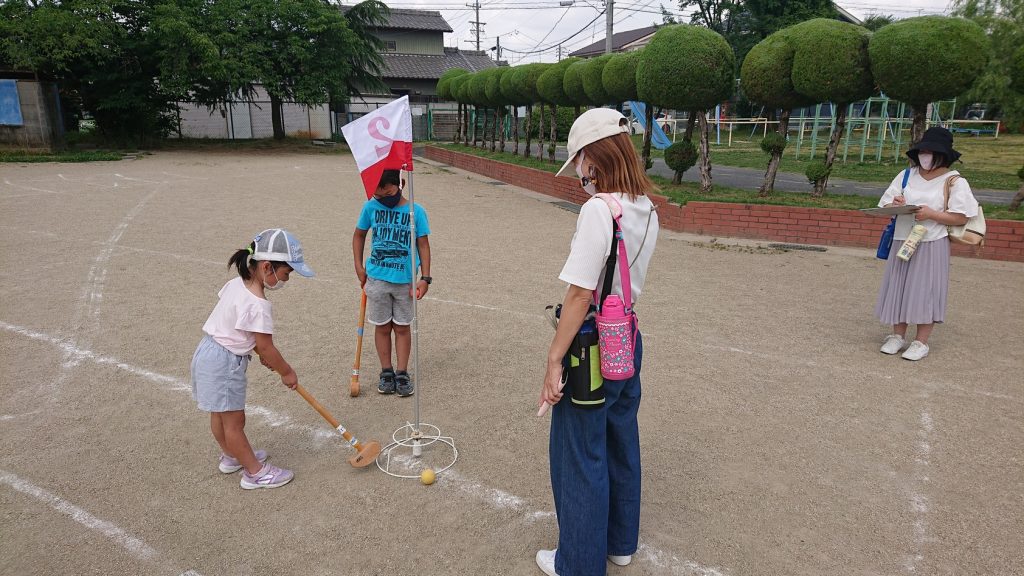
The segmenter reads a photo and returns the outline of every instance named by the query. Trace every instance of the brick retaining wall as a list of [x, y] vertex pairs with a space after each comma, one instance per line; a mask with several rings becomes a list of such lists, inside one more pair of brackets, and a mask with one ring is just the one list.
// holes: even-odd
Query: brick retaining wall
[[[655, 194], [651, 197], [659, 207], [658, 212], [661, 225], [667, 229], [695, 234], [759, 239], [790, 243], [875, 248], [881, 231], [887, 222], [886, 218], [867, 215], [855, 210], [712, 202], [690, 202], [683, 206], [672, 204], [663, 196]], [[427, 158], [511, 184], [578, 204], [585, 202], [589, 197], [581, 188], [575, 178], [559, 178], [548, 172], [480, 157], [434, 146], [426, 146], [424, 154]], [[985, 247], [978, 249], [954, 245], [953, 254], [958, 256], [1024, 262], [1024, 221], [989, 220]]]

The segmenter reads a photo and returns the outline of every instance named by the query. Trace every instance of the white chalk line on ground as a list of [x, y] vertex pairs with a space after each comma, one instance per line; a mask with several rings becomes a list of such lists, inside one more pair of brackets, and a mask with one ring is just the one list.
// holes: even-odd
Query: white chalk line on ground
[[[80, 349], [66, 340], [0, 321], [0, 328], [11, 333], [56, 346], [65, 353], [103, 365], [110, 365], [160, 385], [169, 390], [190, 392], [191, 388], [184, 380], [125, 363], [115, 358]], [[439, 477], [439, 483], [452, 485], [463, 492], [498, 509], [509, 509], [523, 513], [529, 522], [555, 517], [552, 512], [530, 511], [526, 509], [526, 501], [520, 497], [467, 478], [449, 469]], [[270, 426], [302, 432], [309, 435], [321, 445], [327, 440], [337, 437], [335, 431], [293, 423], [290, 417], [273, 411], [263, 406], [247, 404], [247, 412], [260, 417]], [[677, 556], [642, 545], [638, 553], [672, 569], [674, 574], [693, 574], [715, 576], [721, 573], [713, 569], [705, 569], [698, 564], [688, 560], [679, 560]]]
[[905, 572], [916, 573], [919, 566], [924, 559], [924, 548], [930, 540], [928, 519], [931, 503], [927, 488], [930, 482], [931, 438], [934, 428], [934, 421], [928, 408], [931, 384], [926, 384], [919, 395], [924, 405], [919, 414], [919, 426], [916, 434], [917, 440], [915, 448], [914, 470], [910, 492], [910, 506], [913, 518], [912, 537], [913, 548], [904, 563]]
[[[88, 360], [97, 364], [111, 366], [160, 385], [167, 390], [191, 392], [191, 386], [183, 379], [158, 373], [123, 362], [116, 358], [81, 349], [66, 340], [1, 321], [0, 326], [3, 330], [58, 347], [66, 355], [73, 356], [81, 360]], [[294, 423], [290, 417], [276, 412], [260, 405], [247, 404], [247, 410], [263, 419], [269, 426], [304, 432], [317, 440], [316, 447], [323, 445], [327, 439], [336, 437], [335, 431], [327, 429]]]
[[[0, 469], [0, 483], [4, 484], [16, 491], [35, 498], [53, 509], [69, 517], [76, 522], [89, 529], [97, 531], [112, 540], [127, 551], [136, 560], [152, 563], [158, 561], [160, 554], [155, 549], [139, 538], [134, 536], [111, 522], [96, 517], [85, 510], [60, 497], [41, 488], [7, 471]], [[190, 570], [183, 572], [174, 569], [183, 576], [201, 576], [197, 571]]]

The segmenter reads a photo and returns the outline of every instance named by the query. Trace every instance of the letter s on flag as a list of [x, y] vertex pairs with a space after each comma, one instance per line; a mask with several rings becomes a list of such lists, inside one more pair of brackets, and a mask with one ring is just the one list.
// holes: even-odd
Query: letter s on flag
[[387, 169], [398, 169], [413, 170], [412, 155], [412, 123], [408, 97], [404, 96], [369, 113], [342, 127], [342, 133], [353, 154], [363, 182], [367, 198], [372, 197], [383, 171]]

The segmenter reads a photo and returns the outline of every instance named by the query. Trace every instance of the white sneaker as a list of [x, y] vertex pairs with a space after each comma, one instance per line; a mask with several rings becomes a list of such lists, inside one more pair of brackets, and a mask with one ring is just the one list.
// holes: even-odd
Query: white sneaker
[[916, 361], [920, 360], [927, 356], [929, 352], [929, 347], [920, 341], [914, 340], [902, 355], [902, 358], [907, 360]]
[[899, 352], [905, 344], [905, 339], [901, 336], [896, 334], [892, 334], [887, 336], [880, 350], [883, 354], [893, 355]]
[[536, 555], [536, 562], [539, 568], [548, 576], [558, 576], [555, 570], [555, 560], [556, 550], [539, 550]]
[[608, 555], [608, 560], [614, 564], [618, 566], [627, 566], [631, 563], [632, 555]]

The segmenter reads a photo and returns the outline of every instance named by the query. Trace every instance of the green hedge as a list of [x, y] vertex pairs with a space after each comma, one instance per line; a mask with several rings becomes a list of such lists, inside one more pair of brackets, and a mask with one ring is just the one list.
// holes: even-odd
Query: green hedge
[[505, 67], [497, 67], [487, 71], [485, 90], [486, 98], [490, 106], [496, 107], [508, 104], [501, 89], [500, 81], [509, 68]]
[[741, 67], [741, 85], [745, 94], [750, 101], [773, 108], [795, 109], [816, 103], [795, 90], [791, 76], [795, 49], [787, 35], [787, 30], [782, 30], [772, 34], [756, 45], [747, 54]]
[[631, 52], [615, 54], [609, 59], [602, 72], [602, 81], [605, 91], [617, 102], [633, 100], [638, 100], [636, 84], [636, 68], [642, 50]]
[[525, 98], [530, 104], [540, 102], [542, 99], [538, 91], [537, 85], [539, 77], [552, 65], [545, 63], [534, 63], [515, 67], [513, 74], [513, 81], [517, 89]]
[[660, 28], [639, 56], [636, 70], [636, 86], [638, 99], [661, 106], [681, 110], [693, 110], [710, 108], [727, 99], [733, 94], [735, 83], [735, 58], [733, 50], [725, 39], [718, 33], [706, 28], [688, 25], [674, 25]]
[[454, 78], [468, 73], [468, 71], [462, 68], [453, 68], [444, 72], [439, 79], [436, 86], [436, 92], [439, 98], [446, 100], [451, 100], [455, 98], [451, 90], [451, 80]]
[[[870, 97], [876, 92], [868, 52], [868, 45], [871, 33], [865, 28], [836, 20], [817, 18], [790, 27], [786, 33], [795, 48], [791, 78], [794, 87], [797, 91], [815, 102], [849, 103]], [[930, 63], [927, 67], [932, 75], [940, 75], [942, 69], [932, 67]], [[913, 68], [917, 63], [913, 60], [904, 60], [903, 68]]]
[[577, 58], [567, 58], [552, 65], [540, 75], [537, 81], [537, 90], [542, 100], [561, 106], [567, 106], [574, 105], [575, 101], [566, 94], [563, 84], [564, 76], [566, 69], [573, 64], [580, 60]]
[[585, 105], [593, 103], [589, 99], [585, 91], [583, 83], [583, 76], [590, 62], [584, 60], [580, 60], [573, 63], [566, 68], [563, 77], [563, 89], [567, 99], [572, 101], [571, 103], [577, 105]]
[[919, 106], [936, 101], [955, 97], [966, 91], [985, 68], [990, 54], [990, 42], [983, 29], [977, 24], [969, 20], [939, 16], [923, 16], [898, 21], [883, 27], [871, 36], [869, 50], [872, 72], [877, 84], [889, 97]]
[[586, 67], [583, 71], [583, 88], [590, 102], [596, 105], [601, 105], [614, 103], [614, 99], [605, 89], [602, 79], [602, 74], [606, 65], [613, 56], [612, 54], [607, 54], [586, 61]]

